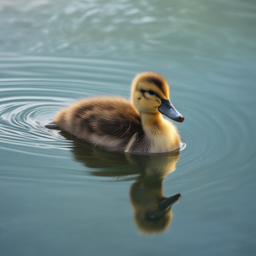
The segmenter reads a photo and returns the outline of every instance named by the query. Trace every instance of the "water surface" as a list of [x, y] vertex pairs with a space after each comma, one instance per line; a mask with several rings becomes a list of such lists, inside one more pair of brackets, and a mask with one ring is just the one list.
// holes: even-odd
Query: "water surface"
[[[254, 159], [255, 151], [255, 90], [256, 44], [255, 17], [256, 5], [253, 1], [139, 1], [54, 1], [10, 0], [0, 2], [0, 190], [0, 223], [1, 251], [3, 255], [164, 255], [256, 255], [255, 224], [256, 207], [254, 203], [256, 179]], [[101, 95], [119, 95], [129, 98], [131, 81], [137, 73], [150, 70], [161, 73], [168, 80], [170, 87], [170, 97], [176, 109], [186, 117], [183, 124], [176, 123], [186, 147], [180, 154], [141, 158], [105, 152], [78, 141], [66, 134], [44, 128], [58, 110], [80, 98]], [[164, 215], [157, 207], [161, 200], [179, 193], [182, 198]]]

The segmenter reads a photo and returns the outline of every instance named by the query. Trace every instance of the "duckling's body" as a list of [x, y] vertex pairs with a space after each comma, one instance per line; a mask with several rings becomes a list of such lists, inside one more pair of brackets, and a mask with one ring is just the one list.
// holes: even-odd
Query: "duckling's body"
[[[172, 123], [165, 119], [159, 111], [163, 104], [162, 102], [166, 103], [169, 96], [168, 85], [164, 78], [155, 73], [147, 72], [137, 76], [134, 81], [132, 87], [132, 103], [121, 97], [101, 97], [84, 99], [77, 102], [70, 106], [59, 111], [56, 116], [53, 122], [61, 130], [68, 132], [81, 139], [110, 151], [145, 154], [150, 153], [160, 153], [172, 151], [180, 147], [180, 138], [176, 128]], [[184, 119], [177, 111], [180, 116]]]

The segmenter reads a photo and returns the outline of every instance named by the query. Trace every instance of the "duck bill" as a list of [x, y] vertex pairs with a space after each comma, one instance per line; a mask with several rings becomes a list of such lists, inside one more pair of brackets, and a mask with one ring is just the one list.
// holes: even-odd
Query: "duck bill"
[[173, 120], [178, 122], [182, 122], [184, 121], [184, 117], [178, 112], [169, 100], [162, 99], [162, 103], [159, 108], [158, 107], [159, 112], [165, 115]]
[[166, 211], [170, 209], [174, 203], [175, 203], [181, 198], [181, 194], [177, 194], [175, 195], [170, 197], [163, 200], [159, 203], [159, 209], [163, 211]]

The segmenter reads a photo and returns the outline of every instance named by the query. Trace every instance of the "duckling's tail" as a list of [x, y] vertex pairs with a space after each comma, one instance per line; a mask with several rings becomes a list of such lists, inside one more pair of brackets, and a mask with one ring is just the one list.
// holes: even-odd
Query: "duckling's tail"
[[60, 130], [59, 126], [57, 124], [53, 123], [48, 123], [50, 124], [46, 124], [45, 127], [49, 129], [51, 129]]

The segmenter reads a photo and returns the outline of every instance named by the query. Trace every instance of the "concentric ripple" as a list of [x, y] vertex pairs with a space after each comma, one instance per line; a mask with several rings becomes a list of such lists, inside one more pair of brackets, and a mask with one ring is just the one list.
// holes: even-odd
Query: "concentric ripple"
[[[0, 87], [0, 147], [10, 150], [18, 150], [22, 152], [52, 156], [63, 156], [62, 150], [70, 150], [71, 142], [62, 137], [58, 131], [45, 129], [44, 125], [52, 120], [54, 115], [60, 108], [68, 105], [77, 99], [90, 96], [111, 94], [120, 95], [130, 98], [130, 83], [136, 73], [148, 70], [147, 63], [134, 64], [130, 62], [110, 61], [98, 59], [81, 59], [13, 56], [1, 56], [0, 61], [1, 72]], [[191, 170], [191, 166], [205, 166], [215, 163], [226, 157], [234, 157], [233, 165], [239, 162], [239, 151], [246, 150], [244, 145], [250, 144], [250, 138], [247, 134], [252, 134], [251, 127], [243, 125], [248, 119], [246, 112], [231, 102], [212, 91], [205, 91], [198, 87], [191, 88], [187, 85], [177, 83], [167, 76], [171, 90], [171, 99], [175, 106], [185, 117], [185, 122], [177, 125], [183, 140], [187, 146], [180, 161], [183, 168], [187, 171]], [[240, 144], [236, 138], [237, 134], [242, 135], [246, 143]], [[236, 116], [232, 115], [235, 110]], [[197, 165], [196, 162], [202, 162]]]
[[[1, 144], [6, 144], [6, 148], [10, 148], [18, 146], [22, 146], [24, 151], [33, 153], [33, 148], [49, 148], [67, 149], [69, 142], [64, 140], [56, 131], [47, 131], [44, 127], [45, 124], [50, 121], [56, 109], [63, 107], [67, 102], [71, 102], [71, 99], [67, 97], [63, 97], [35, 96], [15, 96], [11, 97], [12, 92], [16, 95], [21, 95], [25, 92], [31, 94], [34, 90], [31, 88], [22, 88], [22, 90], [18, 89], [13, 90], [4, 89], [5, 93], [11, 95], [0, 99], [1, 108], [0, 109], [0, 129], [1, 131], [0, 136]], [[0, 92], [2, 93], [3, 89], [1, 88]], [[39, 92], [45, 92], [43, 90]]]

